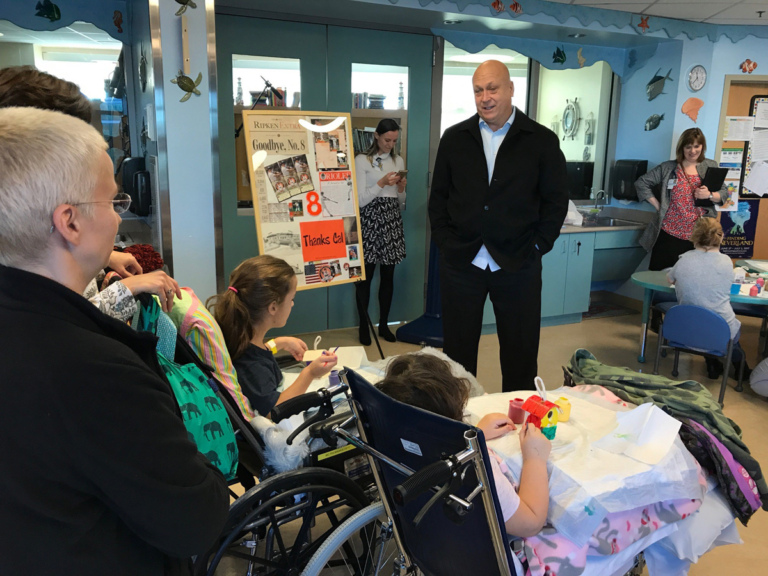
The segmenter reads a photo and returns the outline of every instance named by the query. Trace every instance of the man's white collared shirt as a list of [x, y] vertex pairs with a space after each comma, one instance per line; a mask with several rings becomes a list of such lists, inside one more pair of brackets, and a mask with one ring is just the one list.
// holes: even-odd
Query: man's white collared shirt
[[[501, 128], [494, 132], [484, 120], [480, 119], [479, 123], [485, 157], [487, 162], [488, 182], [490, 185], [492, 179], [496, 156], [500, 147], [514, 120], [516, 110], [513, 106], [513, 111], [509, 118]], [[484, 243], [471, 263], [484, 271], [488, 267], [493, 273], [501, 268], [491, 256]]]

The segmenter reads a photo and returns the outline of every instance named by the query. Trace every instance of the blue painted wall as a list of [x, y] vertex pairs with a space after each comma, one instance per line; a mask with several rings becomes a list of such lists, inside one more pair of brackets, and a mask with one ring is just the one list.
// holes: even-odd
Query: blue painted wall
[[[680, 73], [683, 42], [666, 42], [659, 45], [655, 54], [622, 85], [617, 135], [616, 158], [648, 159], [649, 168], [669, 159], [674, 135], [677, 90], [680, 83]], [[671, 81], [666, 81], [664, 93], [649, 101], [646, 92], [646, 86], [657, 71], [663, 76], [671, 69]], [[646, 121], [654, 115], [664, 116], [657, 129], [645, 131]]]

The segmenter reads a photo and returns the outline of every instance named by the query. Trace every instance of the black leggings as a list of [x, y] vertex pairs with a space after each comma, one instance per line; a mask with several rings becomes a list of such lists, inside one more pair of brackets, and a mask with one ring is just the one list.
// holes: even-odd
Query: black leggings
[[[379, 317], [379, 325], [386, 325], [388, 321], [389, 313], [393, 296], [394, 281], [393, 283], [395, 265], [387, 265], [379, 264], [380, 274], [380, 283], [378, 296], [380, 312]], [[375, 263], [365, 263], [366, 281], [356, 282], [356, 298], [361, 327], [367, 324], [366, 315], [370, 298], [370, 287], [377, 264]]]

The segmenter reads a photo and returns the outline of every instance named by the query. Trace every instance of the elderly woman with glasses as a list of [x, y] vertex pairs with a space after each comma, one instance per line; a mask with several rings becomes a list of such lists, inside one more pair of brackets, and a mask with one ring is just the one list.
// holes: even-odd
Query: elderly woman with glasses
[[229, 498], [226, 481], [189, 440], [176, 399], [157, 361], [156, 339], [103, 314], [81, 296], [87, 284], [109, 260], [126, 200], [118, 195], [106, 143], [96, 130], [74, 117], [45, 109], [0, 108], [0, 348], [3, 354], [2, 370], [3, 400], [0, 404], [0, 525], [10, 527], [0, 541], [3, 574], [33, 574], [42, 571], [38, 541], [46, 541], [46, 554], [55, 559], [56, 571], [66, 574], [91, 575], [110, 573], [153, 575], [189, 573], [190, 557], [206, 551], [218, 537], [228, 514]]
[[[112, 251], [107, 266], [122, 278], [101, 290], [99, 286], [106, 275], [103, 270], [88, 284], [83, 294], [104, 313], [120, 320], [129, 320], [135, 313], [137, 308], [134, 296], [143, 293], [152, 293], [157, 295], [164, 310], [169, 313], [173, 305], [173, 294], [181, 299], [181, 291], [175, 280], [162, 271], [145, 274], [134, 256], [130, 254]], [[18, 66], [0, 69], [0, 107], [25, 106], [58, 111], [80, 119], [87, 123], [91, 123], [91, 104], [75, 84], [28, 66]], [[112, 200], [115, 212], [122, 214], [128, 210], [131, 200], [129, 196], [122, 193]]]

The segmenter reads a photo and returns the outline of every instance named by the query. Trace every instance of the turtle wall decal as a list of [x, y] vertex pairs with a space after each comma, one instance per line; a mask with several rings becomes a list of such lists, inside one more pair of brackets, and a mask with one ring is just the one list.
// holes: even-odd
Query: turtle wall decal
[[179, 16], [186, 12], [188, 6], [194, 9], [198, 7], [193, 0], [174, 0], [181, 6], [175, 14], [177, 16]]
[[198, 96], [202, 94], [197, 88], [202, 80], [202, 73], [199, 73], [197, 77], [194, 81], [189, 77], [185, 75], [182, 70], [179, 70], [176, 78], [171, 79], [171, 83], [176, 84], [185, 92], [184, 96], [180, 99], [180, 102], [188, 101], [193, 93]]

